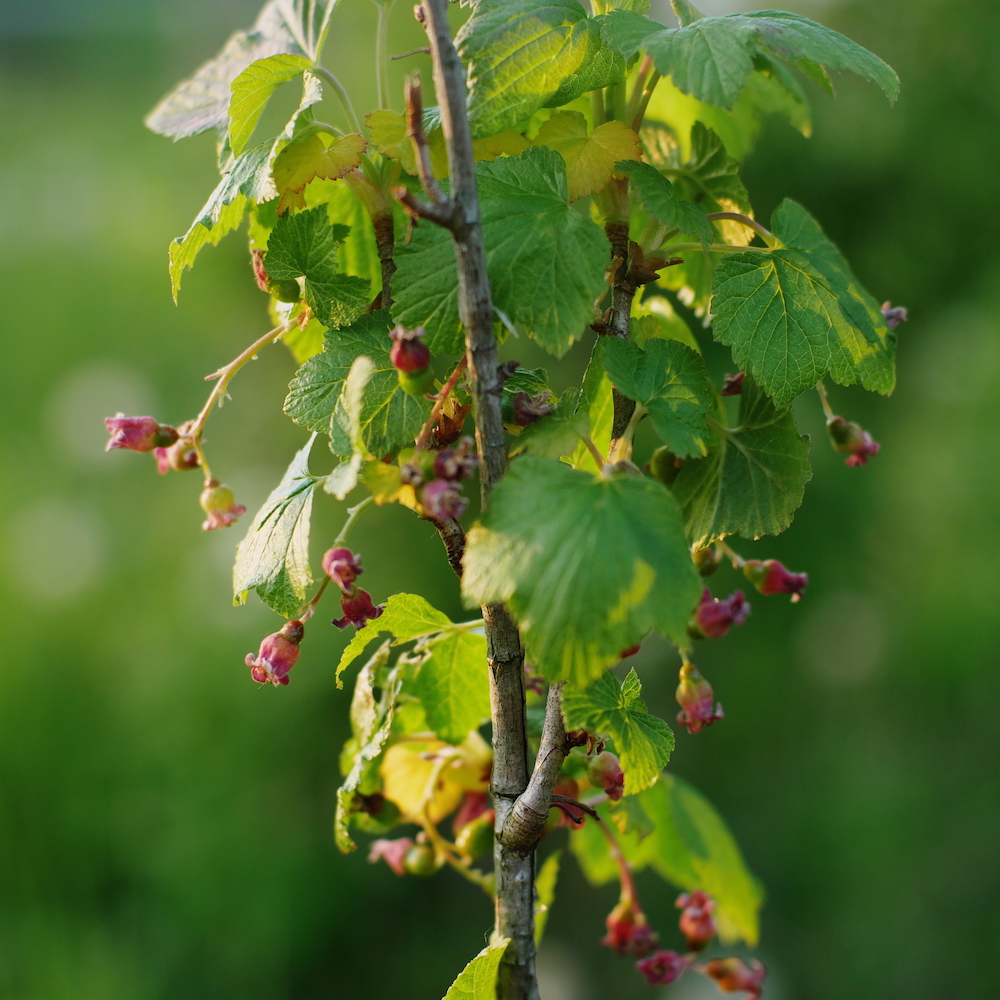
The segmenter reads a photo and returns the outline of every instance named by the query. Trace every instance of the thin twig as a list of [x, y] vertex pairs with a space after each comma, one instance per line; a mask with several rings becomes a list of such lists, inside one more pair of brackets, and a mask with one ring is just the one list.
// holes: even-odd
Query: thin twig
[[752, 229], [766, 242], [769, 247], [773, 247], [775, 239], [773, 233], [768, 230], [754, 219], [740, 213], [730, 212], [709, 213], [706, 218], [711, 221], [726, 219], [736, 221]]
[[358, 133], [362, 132], [360, 120], [357, 115], [347, 91], [334, 74], [324, 67], [315, 64], [309, 71], [319, 76], [333, 88], [341, 103], [352, 129]]
[[467, 356], [463, 356], [438, 394], [434, 406], [428, 419], [424, 424], [416, 441], [415, 450], [420, 451], [427, 447], [430, 435], [442, 412], [443, 408], [455, 386], [467, 367]]
[[394, 61], [406, 58], [419, 54], [423, 54], [430, 55], [430, 49], [426, 47], [421, 47], [402, 54], [391, 56], [389, 60]]

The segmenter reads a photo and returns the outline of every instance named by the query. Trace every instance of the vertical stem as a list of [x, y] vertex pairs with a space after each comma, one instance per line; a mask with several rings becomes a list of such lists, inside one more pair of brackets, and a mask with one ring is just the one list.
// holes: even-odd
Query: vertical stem
[[[466, 110], [465, 72], [452, 41], [447, 19], [448, 0], [423, 0], [422, 9], [432, 54], [436, 90], [449, 159], [451, 194], [456, 210], [451, 230], [454, 238], [459, 282], [459, 309], [466, 333], [466, 349], [479, 455], [483, 506], [507, 467], [501, 408], [501, 389], [496, 342], [492, 330], [493, 314], [482, 233], [471, 135]], [[529, 779], [523, 679], [523, 653], [515, 620], [502, 604], [483, 607], [490, 679], [494, 756], [492, 783], [498, 832], [502, 827], [516, 799], [525, 790]], [[510, 939], [498, 976], [498, 996], [504, 1000], [538, 1000], [534, 939], [534, 851], [521, 852], [506, 847], [497, 840], [495, 850], [496, 902], [495, 936]]]
[[390, 210], [389, 214], [374, 216], [372, 221], [375, 233], [377, 250], [381, 266], [382, 288], [380, 299], [381, 308], [390, 309], [392, 305], [391, 279], [396, 269], [394, 261], [394, 221]]
[[[623, 339], [628, 339], [630, 318], [635, 289], [629, 277], [629, 239], [627, 222], [608, 222], [604, 227], [611, 246], [611, 259], [618, 262], [612, 289], [611, 315], [608, 322], [608, 334]], [[618, 449], [618, 440], [624, 436], [635, 410], [635, 403], [613, 388], [613, 418], [610, 453], [614, 454]]]
[[388, 26], [393, 0], [376, 0], [378, 11], [378, 18], [376, 36], [376, 71], [378, 108], [390, 110], [390, 103], [388, 73]]

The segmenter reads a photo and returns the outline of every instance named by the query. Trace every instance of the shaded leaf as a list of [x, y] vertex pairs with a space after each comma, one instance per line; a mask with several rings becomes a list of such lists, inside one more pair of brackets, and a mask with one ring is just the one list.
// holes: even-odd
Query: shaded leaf
[[615, 168], [627, 176], [641, 203], [650, 216], [660, 223], [685, 234], [690, 233], [700, 240], [706, 249], [713, 238], [713, 229], [704, 212], [690, 202], [681, 200], [675, 194], [671, 182], [649, 163], [621, 162]]
[[682, 508], [690, 541], [699, 547], [734, 532], [751, 539], [786, 530], [802, 500], [805, 485], [812, 476], [808, 461], [808, 437], [798, 435], [791, 409], [779, 409], [748, 377], [744, 382], [740, 399], [739, 426], [733, 429], [717, 427], [718, 441], [705, 458], [685, 461], [673, 486], [673, 492]]
[[554, 900], [562, 853], [562, 850], [556, 850], [546, 858], [537, 874], [535, 882], [535, 897], [534, 914], [535, 918], [534, 939], [537, 947], [543, 938], [550, 910]]

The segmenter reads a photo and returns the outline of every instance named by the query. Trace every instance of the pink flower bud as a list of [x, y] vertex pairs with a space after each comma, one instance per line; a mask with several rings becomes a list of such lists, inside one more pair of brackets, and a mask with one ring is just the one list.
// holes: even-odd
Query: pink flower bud
[[430, 516], [439, 520], [460, 519], [468, 504], [468, 500], [461, 494], [460, 489], [455, 483], [442, 479], [435, 479], [424, 486], [420, 494], [420, 502]]
[[178, 431], [172, 426], [159, 424], [153, 417], [128, 417], [120, 413], [112, 418], [105, 418], [106, 427], [111, 437], [106, 447], [107, 451], [120, 448], [140, 452], [149, 452], [158, 447], [168, 447], [178, 440]]
[[716, 906], [715, 900], [702, 891], [681, 894], [676, 901], [676, 905], [683, 910], [679, 922], [680, 930], [685, 936], [688, 949], [692, 951], [699, 951], [716, 936], [717, 930], [712, 912]]
[[406, 330], [400, 323], [388, 334], [394, 343], [390, 350], [390, 361], [397, 370], [406, 374], [415, 374], [427, 368], [430, 363], [431, 357], [430, 351], [423, 342], [425, 331], [423, 327], [419, 327], [414, 330]]
[[368, 856], [368, 861], [374, 863], [383, 859], [397, 876], [402, 876], [407, 873], [404, 863], [411, 849], [415, 847], [415, 842], [410, 838], [400, 838], [395, 840], [383, 839], [374, 840]]
[[301, 621], [291, 620], [284, 625], [280, 631], [266, 636], [261, 643], [256, 658], [252, 654], [247, 654], [245, 662], [251, 669], [251, 678], [258, 683], [270, 683], [275, 686], [287, 685], [289, 681], [288, 674], [297, 661], [300, 653], [299, 646], [304, 634], [304, 628]]
[[618, 801], [622, 798], [625, 781], [625, 775], [621, 768], [619, 758], [610, 752], [605, 751], [588, 760], [587, 769], [588, 780], [596, 787], [605, 791], [611, 801]]
[[833, 416], [826, 422], [826, 429], [834, 450], [839, 453], [849, 455], [845, 462], [847, 466], [855, 467], [867, 464], [868, 458], [878, 454], [881, 445], [873, 439], [870, 433], [858, 424], [839, 416]]
[[197, 450], [193, 448], [191, 439], [182, 437], [169, 447], [157, 447], [152, 451], [157, 463], [157, 469], [160, 474], [167, 474], [170, 470], [185, 471], [198, 467], [200, 462]]
[[384, 612], [384, 605], [374, 606], [370, 594], [363, 589], [355, 587], [352, 592], [341, 597], [341, 605], [344, 615], [341, 619], [333, 619], [332, 624], [339, 628], [344, 628], [351, 624], [357, 629], [364, 627], [368, 621], [378, 617]]
[[710, 683], [704, 678], [693, 664], [687, 663], [680, 668], [680, 682], [676, 691], [676, 699], [682, 710], [677, 717], [677, 721], [688, 728], [691, 733], [695, 734], [724, 716], [721, 703], [717, 703], [713, 710], [714, 693]]
[[640, 958], [655, 948], [656, 936], [648, 924], [644, 915], [631, 900], [622, 899], [606, 919], [607, 934], [602, 940], [602, 945], [620, 954], [630, 954]]
[[646, 978], [649, 985], [667, 985], [673, 982], [684, 972], [687, 967], [686, 959], [681, 955], [673, 951], [660, 949], [654, 952], [651, 956], [636, 963], [637, 970]]
[[721, 393], [722, 396], [734, 396], [742, 394], [743, 383], [745, 378], [745, 372], [725, 374]]
[[479, 457], [471, 453], [473, 442], [471, 438], [463, 437], [455, 449], [446, 449], [438, 452], [435, 458], [433, 469], [436, 478], [456, 482], [471, 476], [479, 464]]
[[908, 321], [908, 313], [906, 307], [892, 307], [891, 302], [887, 301], [881, 306], [881, 311], [890, 330], [894, 330], [902, 323]]
[[707, 587], [703, 592], [702, 598], [688, 627], [688, 633], [694, 638], [720, 638], [726, 634], [731, 626], [743, 624], [752, 609], [741, 591], [736, 591], [724, 600], [714, 599]]
[[714, 980], [719, 989], [725, 993], [747, 992], [753, 1000], [759, 1000], [762, 992], [762, 984], [766, 974], [766, 968], [757, 959], [751, 959], [749, 966], [737, 957], [724, 959], [715, 959], [707, 963], [704, 970], [707, 975]]
[[552, 397], [550, 392], [545, 391], [533, 397], [524, 391], [519, 391], [513, 398], [512, 402], [514, 415], [514, 422], [519, 426], [527, 426], [536, 422], [542, 418], [551, 414], [555, 411], [555, 407], [550, 401]]
[[241, 516], [247, 511], [245, 506], [236, 504], [232, 490], [227, 486], [220, 484], [218, 480], [212, 479], [207, 484], [200, 497], [200, 505], [208, 516], [202, 525], [203, 530], [207, 531], [232, 525]]
[[361, 564], [361, 556], [352, 553], [348, 548], [336, 547], [327, 551], [322, 558], [322, 567], [324, 571], [340, 588], [345, 595], [350, 595], [353, 589], [354, 582], [363, 571]]
[[743, 573], [754, 585], [759, 592], [765, 595], [781, 593], [789, 593], [793, 603], [797, 602], [808, 583], [808, 574], [790, 572], [777, 560], [770, 559], [765, 561], [749, 560], [743, 563]]

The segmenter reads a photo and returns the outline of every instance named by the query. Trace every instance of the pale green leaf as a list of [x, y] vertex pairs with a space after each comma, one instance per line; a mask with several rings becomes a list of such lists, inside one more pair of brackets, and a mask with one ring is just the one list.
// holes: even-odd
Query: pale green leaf
[[705, 456], [710, 438], [706, 417], [713, 410], [714, 400], [704, 361], [698, 353], [678, 341], [655, 338], [646, 341], [645, 350], [629, 341], [608, 337], [602, 340], [601, 359], [614, 385], [624, 396], [644, 405], [656, 432], [678, 457]]
[[[587, 414], [590, 426], [589, 436], [601, 456], [607, 456], [609, 450], [614, 416], [614, 405], [612, 385], [605, 372], [600, 360], [600, 338], [596, 343], [584, 377], [578, 410]], [[598, 464], [585, 442], [579, 441], [570, 458], [570, 464], [575, 468], [600, 473], [604, 463]]]
[[571, 685], [565, 688], [563, 694], [563, 711], [567, 730], [585, 729], [592, 733], [610, 737], [621, 762], [625, 777], [624, 796], [633, 796], [652, 786], [667, 763], [674, 746], [673, 732], [663, 720], [649, 713], [641, 697], [641, 685], [633, 668], [620, 686], [613, 674], [607, 673], [584, 690]]
[[672, 489], [684, 513], [688, 535], [692, 543], [700, 547], [735, 532], [750, 539], [784, 531], [791, 522], [794, 512], [801, 504], [805, 486], [811, 476], [808, 460], [808, 437], [798, 435], [791, 409], [780, 409], [747, 377], [741, 393], [738, 426], [730, 430], [717, 425], [718, 441], [705, 458], [685, 461]]
[[420, 667], [413, 686], [413, 692], [419, 698], [431, 728], [445, 743], [458, 744], [490, 717], [490, 703], [486, 656], [486, 641], [484, 637], [467, 631], [453, 631], [429, 644], [429, 657]]
[[356, 632], [342, 654], [336, 670], [337, 687], [342, 687], [341, 674], [364, 650], [368, 644], [382, 632], [388, 632], [394, 636], [394, 646], [404, 642], [454, 629], [454, 625], [446, 615], [432, 607], [424, 598], [417, 595], [401, 593], [390, 597], [381, 616], [370, 621]]
[[525, 427], [513, 444], [510, 452], [511, 456], [524, 453], [557, 459], [573, 453], [582, 436], [588, 434], [589, 420], [586, 412], [577, 411], [579, 393], [571, 388], [565, 392], [559, 401], [554, 412]]
[[686, 234], [690, 233], [700, 240], [705, 248], [713, 240], [713, 228], [703, 211], [690, 202], [677, 197], [670, 181], [651, 164], [624, 161], [616, 164], [616, 170], [627, 175], [641, 203], [650, 216], [658, 222]]
[[306, 589], [312, 581], [308, 558], [309, 531], [313, 496], [316, 480], [308, 471], [308, 456], [315, 438], [314, 434], [303, 449], [296, 455], [281, 482], [272, 492], [255, 516], [246, 536], [238, 546], [233, 574], [235, 603], [244, 604], [249, 590], [255, 589], [259, 597], [274, 610], [288, 617], [295, 615], [305, 602]]
[[509, 939], [502, 939], [482, 950], [465, 968], [449, 989], [443, 1000], [496, 1000], [496, 983], [499, 964], [509, 943]]
[[620, 652], [640, 641], [653, 627], [683, 643], [687, 620], [700, 592], [675, 502], [663, 486], [654, 480], [620, 474], [604, 480], [555, 461], [523, 455], [513, 461], [506, 476], [496, 488], [481, 523], [469, 532], [464, 562], [463, 595], [468, 603], [508, 602], [519, 623], [529, 659], [551, 680], [568, 679], [583, 686], [619, 659]]
[[272, 94], [283, 84], [295, 78], [311, 65], [311, 60], [304, 56], [279, 53], [251, 63], [230, 84], [231, 98], [228, 110], [230, 121], [230, 143], [234, 156], [242, 153], [254, 130]]
[[587, 91], [621, 82], [624, 77], [624, 59], [604, 46], [599, 25], [576, 0], [481, 0], [455, 39], [459, 52], [468, 69], [469, 93], [469, 114], [474, 138], [492, 135], [521, 122], [543, 107], [565, 105]]
[[[544, 147], [534, 147], [519, 155], [477, 165], [483, 232], [494, 305], [556, 356], [563, 355], [594, 318], [594, 302], [605, 288], [604, 272], [608, 258], [607, 241], [599, 226], [569, 206], [565, 160], [556, 152]], [[457, 352], [461, 349], [454, 250], [451, 236], [439, 227], [421, 226], [415, 230], [410, 245], [397, 247], [397, 270], [393, 282], [395, 319], [410, 328], [423, 325], [427, 331], [427, 342], [433, 352]]]
[[537, 947], [542, 940], [551, 908], [554, 901], [562, 851], [556, 850], [546, 858], [537, 874], [535, 882], [535, 897], [534, 914], [535, 918], [534, 939]]
[[331, 446], [336, 454], [351, 455], [353, 448], [351, 437], [340, 401], [344, 382], [355, 358], [362, 354], [372, 359], [374, 370], [365, 389], [358, 418], [360, 439], [365, 449], [379, 458], [399, 447], [411, 444], [430, 414], [432, 404], [428, 400], [407, 394], [399, 385], [398, 373], [389, 359], [389, 326], [386, 312], [361, 316], [352, 327], [328, 336], [322, 352], [308, 360], [299, 370], [290, 384], [284, 407], [286, 413], [295, 421], [311, 429], [331, 435]]
[[717, 265], [713, 286], [714, 331], [718, 340], [732, 347], [734, 362], [756, 379], [780, 407], [788, 404], [797, 394], [813, 386], [827, 374], [844, 386], [860, 382], [864, 387], [887, 394], [894, 388], [895, 336], [888, 328], [877, 303], [860, 285], [841, 254], [807, 212], [795, 202], [786, 199], [776, 210], [770, 223], [780, 246], [774, 249], [753, 248], [741, 253], [725, 254]]

